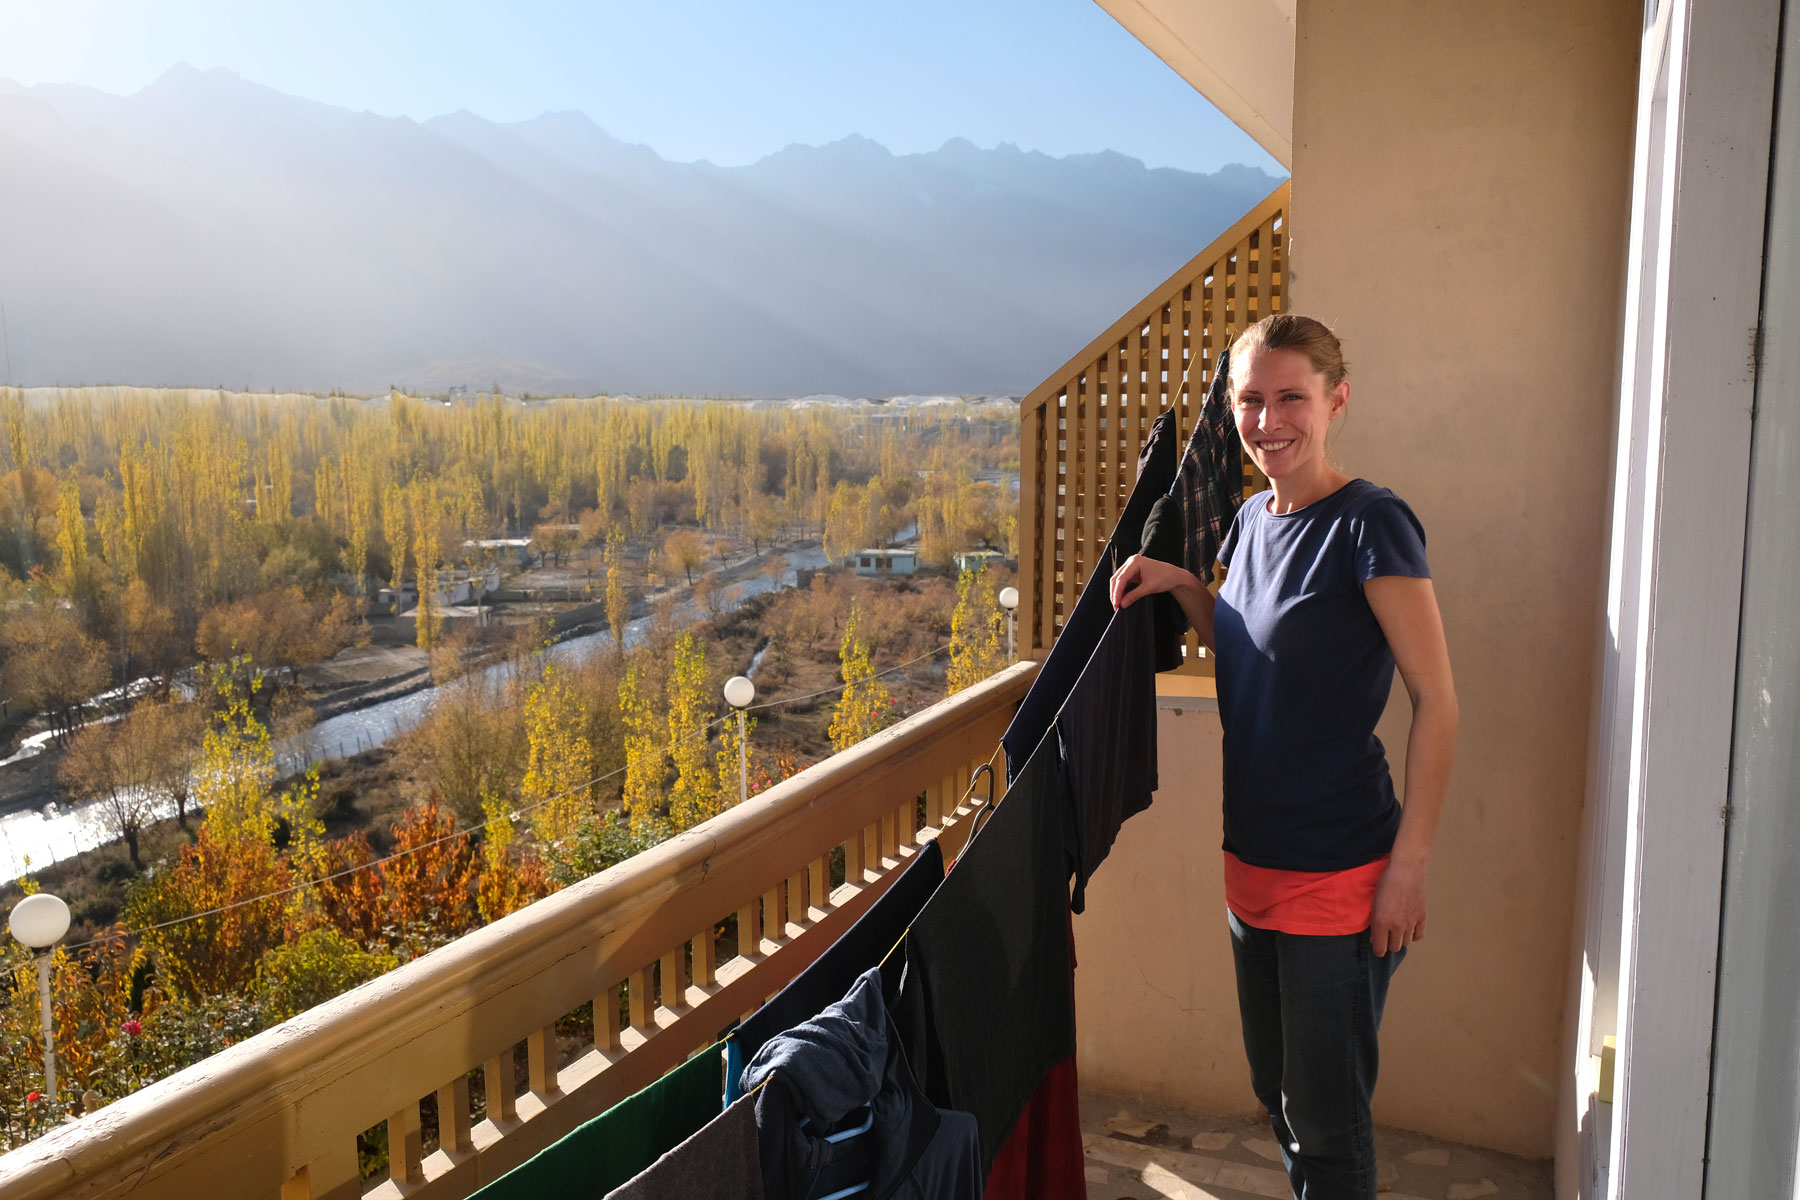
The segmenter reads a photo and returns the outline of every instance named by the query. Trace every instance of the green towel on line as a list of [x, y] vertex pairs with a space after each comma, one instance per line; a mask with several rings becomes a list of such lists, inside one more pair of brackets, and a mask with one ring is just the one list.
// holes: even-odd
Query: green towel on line
[[471, 1200], [558, 1200], [599, 1197], [636, 1176], [719, 1115], [723, 1109], [720, 1045], [715, 1043], [644, 1089], [622, 1101], [474, 1194]]

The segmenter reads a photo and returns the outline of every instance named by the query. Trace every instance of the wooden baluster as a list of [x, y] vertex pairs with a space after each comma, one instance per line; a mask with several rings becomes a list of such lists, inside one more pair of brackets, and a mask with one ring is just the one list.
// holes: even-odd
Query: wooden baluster
[[760, 900], [752, 899], [747, 905], [738, 910], [737, 939], [737, 955], [747, 960], [752, 960], [760, 956], [760, 947], [762, 920]]
[[892, 811], [882, 814], [877, 823], [879, 831], [879, 854], [877, 870], [885, 870], [885, 862], [896, 857], [896, 841], [895, 814]]
[[660, 957], [660, 979], [661, 1001], [663, 1007], [676, 1012], [686, 1007], [686, 975], [685, 944], [680, 944]]
[[786, 884], [787, 908], [787, 918], [789, 922], [803, 926], [809, 922], [809, 905], [806, 887], [806, 869], [804, 868], [788, 877]]
[[616, 1052], [622, 1050], [619, 996], [619, 984], [603, 989], [594, 1000], [594, 1027], [596, 1048], [603, 1052]]
[[898, 847], [913, 847], [916, 843], [917, 796], [902, 803], [896, 810], [896, 842]]
[[716, 981], [716, 935], [714, 926], [710, 924], [692, 938], [692, 973], [695, 986], [709, 989]]
[[763, 894], [764, 928], [764, 937], [770, 940], [779, 941], [786, 939], [787, 917], [784, 890], [779, 882]]
[[391, 1115], [387, 1121], [389, 1160], [389, 1174], [392, 1181], [403, 1186], [422, 1181], [421, 1158], [421, 1131], [418, 1105], [416, 1100]]
[[555, 1027], [552, 1023], [529, 1034], [527, 1040], [529, 1088], [533, 1094], [541, 1098], [549, 1097], [558, 1091], [558, 1054]]
[[866, 830], [859, 830], [845, 842], [846, 882], [861, 887], [866, 881], [868, 867], [866, 848]]
[[808, 863], [808, 883], [810, 903], [820, 916], [829, 911], [831, 906], [830, 896], [831, 892], [829, 877], [829, 859], [825, 856], [821, 856]]
[[473, 1152], [469, 1084], [466, 1073], [457, 1076], [454, 1080], [439, 1087], [436, 1092], [439, 1148], [454, 1157]]
[[483, 1071], [487, 1119], [497, 1124], [516, 1120], [515, 1049], [509, 1046], [499, 1056], [486, 1060]]
[[654, 1001], [650, 967], [646, 967], [633, 971], [628, 977], [630, 1027], [646, 1037], [653, 1034], [657, 1028], [653, 1019]]

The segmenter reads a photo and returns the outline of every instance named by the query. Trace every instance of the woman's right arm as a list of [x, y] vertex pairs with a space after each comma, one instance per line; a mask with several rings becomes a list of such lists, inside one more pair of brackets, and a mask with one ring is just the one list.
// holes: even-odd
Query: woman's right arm
[[1114, 609], [1124, 609], [1146, 595], [1170, 593], [1178, 602], [1189, 622], [1209, 652], [1214, 651], [1213, 624], [1215, 597], [1192, 573], [1176, 565], [1142, 555], [1133, 555], [1115, 572], [1110, 581], [1110, 594]]

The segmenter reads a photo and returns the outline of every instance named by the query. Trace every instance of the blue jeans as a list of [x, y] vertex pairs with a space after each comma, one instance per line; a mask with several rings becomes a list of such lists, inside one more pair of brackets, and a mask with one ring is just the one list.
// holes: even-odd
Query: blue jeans
[[1367, 932], [1340, 936], [1307, 936], [1254, 928], [1229, 915], [1244, 1040], [1255, 1093], [1269, 1114], [1296, 1200], [1373, 1200], [1377, 1190], [1377, 1170], [1370, 1105], [1378, 1070], [1377, 1034], [1391, 977], [1406, 951], [1375, 957]]

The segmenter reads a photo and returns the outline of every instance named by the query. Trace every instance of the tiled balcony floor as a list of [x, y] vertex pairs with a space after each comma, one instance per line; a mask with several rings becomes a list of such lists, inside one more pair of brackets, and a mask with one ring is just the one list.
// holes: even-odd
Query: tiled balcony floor
[[[1081, 1104], [1089, 1200], [1290, 1200], [1292, 1195], [1273, 1134], [1264, 1122], [1198, 1114], [1095, 1093], [1083, 1093]], [[1382, 1200], [1550, 1200], [1553, 1194], [1551, 1164], [1479, 1150], [1397, 1130], [1377, 1128]]]

